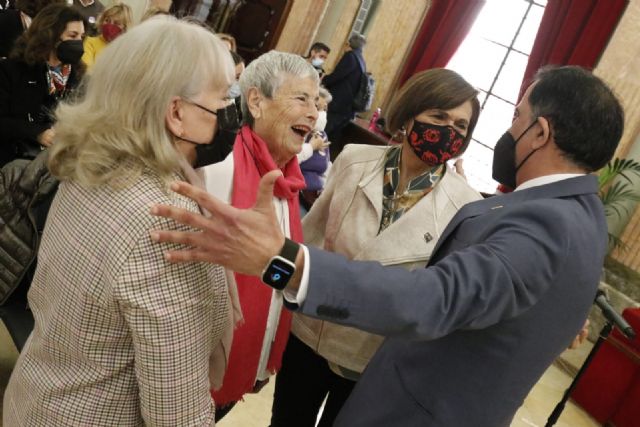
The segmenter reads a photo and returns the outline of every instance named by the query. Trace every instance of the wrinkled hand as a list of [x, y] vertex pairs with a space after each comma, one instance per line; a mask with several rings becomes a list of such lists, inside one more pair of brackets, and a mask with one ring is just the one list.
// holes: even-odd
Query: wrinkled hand
[[587, 319], [583, 327], [579, 333], [574, 339], [568, 348], [571, 349], [575, 349], [579, 347], [585, 340], [587, 337], [589, 333], [589, 325], [590, 323], [588, 319]]
[[156, 205], [151, 208], [151, 214], [173, 219], [177, 222], [200, 230], [193, 232], [186, 232], [155, 230], [150, 233], [153, 241], [160, 242], [170, 242], [187, 245], [188, 249], [166, 252], [166, 259], [171, 262], [186, 262], [201, 261], [222, 265], [234, 271], [250, 275], [259, 276], [271, 258], [279, 253], [284, 243], [284, 237], [278, 223], [272, 200], [274, 183], [283, 174], [278, 170], [267, 173], [261, 180], [255, 205], [249, 209], [239, 209], [226, 204], [205, 191], [184, 182], [176, 182], [171, 185], [172, 190], [193, 200], [202, 208], [211, 213], [211, 217], [172, 206]]
[[314, 135], [309, 142], [311, 145], [313, 149], [313, 151], [323, 151], [330, 145], [328, 141], [326, 141], [321, 137], [317, 135]]
[[51, 128], [44, 131], [40, 134], [38, 135], [37, 140], [39, 144], [45, 147], [50, 147], [53, 143], [53, 142], [55, 135], [55, 131]]

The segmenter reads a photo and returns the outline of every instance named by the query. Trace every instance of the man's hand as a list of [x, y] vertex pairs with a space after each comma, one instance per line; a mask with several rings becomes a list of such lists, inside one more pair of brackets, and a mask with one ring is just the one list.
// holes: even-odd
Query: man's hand
[[55, 135], [55, 131], [51, 128], [44, 131], [40, 134], [38, 135], [37, 140], [39, 144], [45, 147], [50, 147], [53, 143], [53, 142]]
[[284, 243], [285, 238], [280, 229], [272, 202], [274, 182], [283, 174], [278, 170], [267, 173], [261, 180], [255, 205], [250, 209], [239, 209], [226, 204], [204, 191], [184, 182], [176, 182], [171, 185], [172, 190], [194, 200], [202, 208], [211, 213], [211, 217], [165, 205], [156, 205], [151, 208], [151, 214], [173, 219], [179, 223], [198, 229], [196, 232], [184, 232], [155, 230], [151, 232], [151, 238], [158, 242], [170, 242], [188, 245], [189, 249], [167, 252], [166, 257], [171, 262], [182, 262], [203, 261], [222, 265], [234, 271], [250, 275], [260, 276], [270, 259], [279, 253]]

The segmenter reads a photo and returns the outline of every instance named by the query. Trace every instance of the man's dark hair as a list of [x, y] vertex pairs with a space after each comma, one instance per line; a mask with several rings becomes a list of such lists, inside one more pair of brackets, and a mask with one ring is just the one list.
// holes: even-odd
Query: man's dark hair
[[538, 71], [534, 79], [535, 86], [531, 90], [528, 100], [533, 117], [544, 117], [550, 122], [552, 134], [556, 144], [572, 162], [590, 172], [600, 169], [612, 158], [622, 135], [624, 127], [624, 112], [617, 98], [605, 83], [586, 69], [575, 66], [564, 66], [562, 67], [545, 67]]
[[311, 56], [311, 52], [315, 50], [317, 51], [321, 51], [323, 50], [327, 52], [328, 53], [330, 53], [331, 49], [325, 44], [321, 42], [315, 42], [310, 48], [307, 57]]

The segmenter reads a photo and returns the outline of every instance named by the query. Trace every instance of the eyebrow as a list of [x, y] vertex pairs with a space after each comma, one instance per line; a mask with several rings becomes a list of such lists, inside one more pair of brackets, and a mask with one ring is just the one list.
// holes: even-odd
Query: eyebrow
[[[433, 110], [435, 114], [442, 114], [448, 117], [450, 117], [450, 115], [447, 111], [439, 109], [435, 109]], [[470, 121], [464, 118], [459, 118], [454, 121], [458, 124], [463, 124], [468, 125]]]

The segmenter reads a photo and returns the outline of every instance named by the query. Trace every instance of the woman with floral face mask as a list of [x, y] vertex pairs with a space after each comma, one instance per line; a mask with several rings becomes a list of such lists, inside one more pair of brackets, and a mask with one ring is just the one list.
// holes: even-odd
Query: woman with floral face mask
[[82, 59], [89, 69], [92, 67], [101, 51], [110, 43], [127, 30], [131, 26], [132, 20], [132, 12], [130, 7], [125, 4], [117, 4], [105, 9], [98, 19], [97, 26], [101, 34], [93, 37], [87, 37], [84, 41], [84, 53]]
[[0, 148], [0, 165], [17, 158], [33, 159], [42, 149], [51, 146], [54, 140], [53, 120], [50, 114], [59, 101], [74, 91], [84, 73], [85, 67], [80, 60], [83, 52], [82, 39], [85, 30], [82, 15], [71, 7], [61, 4], [55, 4], [44, 7], [33, 20], [29, 28], [16, 42], [9, 59], [0, 61]]
[[[400, 133], [402, 141], [398, 146], [347, 145], [335, 161], [323, 192], [303, 220], [305, 243], [343, 254], [350, 259], [379, 261], [385, 265], [395, 265], [409, 269], [424, 268], [443, 229], [461, 206], [481, 196], [445, 163], [461, 155], [469, 144], [480, 111], [476, 90], [455, 72], [444, 69], [432, 69], [414, 75], [402, 88], [389, 109], [386, 126], [391, 134]], [[383, 340], [380, 336], [294, 313], [291, 334], [283, 358], [283, 365], [276, 380], [271, 426], [314, 426], [322, 401], [326, 400], [319, 426], [330, 426], [368, 362]]]

